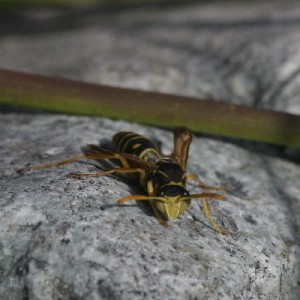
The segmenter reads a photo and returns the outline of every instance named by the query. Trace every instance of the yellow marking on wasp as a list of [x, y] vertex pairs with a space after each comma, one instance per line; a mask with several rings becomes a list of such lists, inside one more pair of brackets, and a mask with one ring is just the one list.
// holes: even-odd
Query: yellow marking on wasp
[[139, 136], [133, 136], [133, 137], [128, 139], [125, 143], [122, 148], [122, 152], [126, 152], [125, 151], [129, 143], [134, 140], [142, 138]]
[[160, 185], [162, 186], [159, 188], [163, 188], [167, 186], [176, 186], [185, 187], [185, 186], [182, 182], [178, 182], [170, 181], [170, 182], [164, 185]]
[[125, 134], [122, 136], [121, 137], [117, 142], [117, 150], [121, 152], [124, 150], [124, 146], [121, 150], [121, 147], [123, 143], [124, 139], [125, 139], [130, 136], [135, 136], [136, 134], [132, 132], [128, 132], [130, 133]]
[[136, 144], [131, 148], [136, 149], [138, 148], [141, 147], [141, 144]]
[[143, 160], [144, 158], [145, 160], [145, 156], [150, 152], [152, 152], [156, 154], [158, 158], [160, 157], [159, 153], [154, 149], [152, 148], [148, 148], [146, 149], [140, 153], [139, 158]]

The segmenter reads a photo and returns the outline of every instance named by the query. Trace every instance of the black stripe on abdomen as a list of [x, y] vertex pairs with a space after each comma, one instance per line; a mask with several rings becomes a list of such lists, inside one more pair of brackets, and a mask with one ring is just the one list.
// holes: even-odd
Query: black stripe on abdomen
[[120, 132], [113, 136], [113, 145], [115, 149], [119, 152], [125, 153], [138, 156], [139, 157], [142, 152], [147, 149], [154, 149], [158, 151], [155, 144], [150, 140], [146, 138], [145, 137], [132, 132]]

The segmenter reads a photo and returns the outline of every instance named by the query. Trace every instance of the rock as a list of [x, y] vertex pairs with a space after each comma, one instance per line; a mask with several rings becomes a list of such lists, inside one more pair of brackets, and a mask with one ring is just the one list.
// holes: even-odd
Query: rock
[[[215, 232], [201, 211], [201, 203], [194, 199], [188, 213], [173, 221], [166, 230], [158, 223], [146, 203], [115, 204], [117, 200], [127, 195], [141, 192], [139, 187], [127, 179], [114, 176], [82, 180], [77, 180], [67, 177], [68, 172], [97, 172], [97, 167], [86, 163], [76, 163], [59, 168], [43, 170], [21, 175], [17, 171], [28, 164], [37, 164], [61, 160], [78, 154], [83, 145], [110, 138], [116, 131], [131, 130], [162, 141], [165, 153], [172, 151], [173, 139], [171, 131], [100, 118], [21, 113], [0, 114], [0, 299], [240, 299], [300, 299], [300, 244], [299, 240], [300, 218], [300, 168], [295, 158], [298, 152], [290, 148], [284, 152], [295, 160], [287, 160], [278, 148], [200, 136], [195, 137], [190, 151], [188, 171], [199, 174], [206, 183], [213, 185], [228, 185], [225, 202], [211, 201], [214, 220], [232, 233], [227, 238]], [[160, 9], [156, 6], [106, 13], [100, 10], [78, 13], [56, 9], [43, 18], [39, 18], [39, 11], [26, 11], [14, 16], [14, 28], [7, 26], [9, 18], [0, 18], [0, 67], [107, 84], [224, 100], [254, 106], [299, 113], [299, 10], [297, 1], [273, 1], [272, 6], [266, 1], [251, 3], [221, 2], [206, 3]], [[202, 191], [191, 183], [188, 189], [194, 193]]]
[[[132, 130], [163, 141], [164, 151], [169, 152], [172, 148], [172, 132], [123, 122], [97, 118], [54, 115], [7, 114], [1, 116], [1, 170], [0, 267], [0, 299], [99, 299], [280, 299], [292, 299], [299, 287], [299, 216], [300, 169], [298, 165], [266, 154], [254, 153], [229, 143], [202, 137], [195, 138], [190, 151], [189, 170], [200, 175], [205, 182], [215, 185], [228, 185], [227, 202], [211, 203], [216, 222], [231, 231], [228, 237], [215, 233], [202, 213], [198, 200], [193, 200], [190, 210], [178, 219], [169, 222], [167, 230], [160, 225], [147, 205], [136, 203], [117, 205], [116, 201], [124, 196], [141, 192], [140, 188], [131, 181], [114, 176], [84, 180], [76, 180], [66, 176], [69, 172], [90, 173], [97, 172], [98, 167], [85, 163], [75, 163], [63, 167], [32, 172], [22, 175], [17, 173], [18, 169], [28, 164], [36, 164], [62, 160], [80, 152], [80, 147], [88, 143], [99, 143], [99, 139], [108, 139], [119, 130]], [[195, 184], [189, 184], [189, 191], [194, 192], [201, 191]]]

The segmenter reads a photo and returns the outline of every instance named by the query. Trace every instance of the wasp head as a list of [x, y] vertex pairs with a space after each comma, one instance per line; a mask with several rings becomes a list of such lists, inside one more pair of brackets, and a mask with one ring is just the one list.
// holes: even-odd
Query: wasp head
[[174, 219], [180, 216], [184, 212], [188, 209], [191, 200], [188, 198], [189, 194], [187, 190], [183, 187], [179, 185], [167, 185], [159, 190], [157, 193], [157, 200], [153, 201], [153, 204], [158, 211], [165, 217], [169, 219]]

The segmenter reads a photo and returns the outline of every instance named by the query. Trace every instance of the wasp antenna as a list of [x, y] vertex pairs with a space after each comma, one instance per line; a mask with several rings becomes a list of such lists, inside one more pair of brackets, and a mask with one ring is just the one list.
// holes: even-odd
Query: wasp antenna
[[217, 200], [224, 201], [226, 200], [224, 196], [220, 194], [212, 193], [203, 193], [201, 194], [193, 194], [186, 197], [182, 197], [184, 198], [185, 201], [185, 199], [202, 198], [213, 198]]
[[151, 197], [143, 195], [129, 195], [131, 196], [127, 196], [118, 200], [117, 203], [122, 204], [128, 201], [136, 200], [139, 201], [152, 200], [156, 200], [165, 201], [165, 199], [161, 197], [162, 198], [156, 197]]

